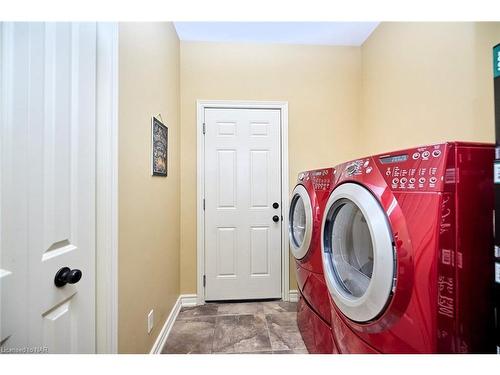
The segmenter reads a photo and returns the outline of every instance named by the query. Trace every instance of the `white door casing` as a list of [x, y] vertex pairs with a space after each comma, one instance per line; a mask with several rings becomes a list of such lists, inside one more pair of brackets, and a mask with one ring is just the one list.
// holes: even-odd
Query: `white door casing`
[[[205, 300], [218, 300], [276, 298], [281, 298], [281, 263], [282, 217], [280, 138], [280, 111], [275, 109], [208, 108], [204, 111], [205, 132], [205, 271], [206, 279]], [[275, 202], [279, 204], [279, 208], [272, 208]], [[272, 220], [275, 215], [280, 219], [276, 222]]]
[[[52, 353], [95, 353], [95, 298], [96, 138], [96, 23], [3, 23], [2, 28], [2, 98], [0, 203], [0, 269], [1, 315], [0, 338], [2, 349], [45, 348]], [[83, 271], [82, 279], [78, 283], [58, 288], [54, 285], [54, 276], [59, 269], [65, 266]]]
[[96, 123], [96, 232], [96, 353], [118, 353], [118, 223], [118, 74], [118, 44], [119, 26], [117, 22], [98, 22], [97, 27], [97, 70]]

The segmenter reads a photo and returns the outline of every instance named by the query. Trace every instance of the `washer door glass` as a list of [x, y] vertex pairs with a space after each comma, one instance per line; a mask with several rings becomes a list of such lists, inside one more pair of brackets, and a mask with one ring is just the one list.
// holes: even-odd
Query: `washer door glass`
[[292, 194], [292, 198], [290, 203], [289, 220], [289, 230], [290, 248], [295, 258], [302, 259], [306, 254], [310, 246], [312, 231], [312, 210], [310, 197], [307, 191], [303, 185], [297, 185]]
[[292, 201], [291, 210], [291, 215], [290, 219], [291, 223], [291, 239], [294, 243], [296, 247], [300, 247], [303, 244], [305, 235], [306, 227], [306, 215], [305, 211], [304, 202], [300, 195], [297, 194]]
[[336, 276], [340, 284], [346, 293], [356, 298], [363, 296], [367, 289], [371, 280], [373, 269], [373, 246], [368, 226], [365, 218], [361, 210], [351, 201], [346, 200], [343, 204], [339, 206], [336, 212], [331, 231], [332, 255], [333, 268]]
[[349, 319], [359, 322], [365, 322], [375, 319], [382, 313], [390, 298], [395, 284], [395, 255], [390, 224], [385, 212], [374, 195], [367, 189], [355, 183], [346, 183], [340, 185], [332, 192], [326, 206], [322, 226], [322, 257], [326, 283], [331, 296], [337, 306]]

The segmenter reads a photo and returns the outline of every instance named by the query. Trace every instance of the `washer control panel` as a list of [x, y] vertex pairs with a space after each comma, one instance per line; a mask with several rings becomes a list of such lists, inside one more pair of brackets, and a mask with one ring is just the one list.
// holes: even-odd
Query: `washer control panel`
[[421, 191], [433, 191], [441, 189], [445, 174], [445, 160], [444, 156], [446, 144], [435, 145], [406, 150], [385, 155], [381, 155], [373, 157], [374, 161], [388, 184], [393, 190], [406, 191], [410, 191], [414, 190]]
[[320, 190], [324, 190], [328, 191], [331, 190], [335, 176], [335, 168], [326, 168], [322, 169], [304, 172], [299, 173], [298, 178], [298, 182], [302, 182], [311, 181], [313, 187], [316, 191]]

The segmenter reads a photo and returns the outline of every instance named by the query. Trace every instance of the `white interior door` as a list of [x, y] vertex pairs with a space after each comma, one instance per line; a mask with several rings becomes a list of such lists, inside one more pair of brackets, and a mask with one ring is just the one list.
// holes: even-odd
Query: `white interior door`
[[[271, 109], [222, 109], [205, 109], [204, 118], [206, 130], [205, 139], [205, 274], [206, 278], [205, 293], [205, 300], [220, 300], [274, 298], [281, 298], [281, 255], [282, 213], [280, 152], [280, 111]], [[278, 204], [277, 208], [272, 207], [274, 203]]]
[[[0, 340], [2, 352], [45, 351], [53, 353], [91, 353], [95, 351], [95, 185], [96, 23], [75, 24], [65, 23], [2, 23], [1, 28], [1, 62], [0, 193]], [[82, 276], [78, 283], [56, 287], [54, 280], [56, 272], [64, 267], [81, 270]], [[77, 278], [74, 272], [68, 281], [75, 282]]]

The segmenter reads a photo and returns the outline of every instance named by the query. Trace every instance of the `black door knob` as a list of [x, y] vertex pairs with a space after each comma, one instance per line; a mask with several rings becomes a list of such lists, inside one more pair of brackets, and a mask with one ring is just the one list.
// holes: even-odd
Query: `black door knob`
[[63, 267], [57, 272], [55, 276], [54, 283], [57, 287], [61, 287], [67, 284], [67, 283], [71, 284], [75, 284], [76, 283], [80, 280], [82, 276], [82, 272], [80, 270], [76, 269], [71, 270], [71, 269], [67, 267]]
[[274, 215], [272, 219], [274, 222], [278, 222], [279, 220], [279, 216], [275, 215]]
[[272, 206], [273, 206], [274, 210], [275, 209], [279, 208], [279, 206], [278, 202], [274, 202]]

